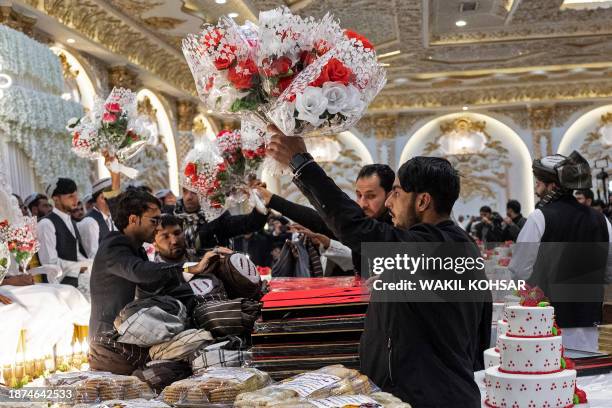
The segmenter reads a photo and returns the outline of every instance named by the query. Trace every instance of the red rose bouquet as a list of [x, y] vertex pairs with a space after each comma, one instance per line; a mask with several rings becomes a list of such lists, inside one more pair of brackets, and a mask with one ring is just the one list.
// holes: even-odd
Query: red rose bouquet
[[343, 39], [305, 68], [292, 82], [266, 112], [269, 119], [286, 135], [304, 135], [316, 130], [321, 135], [341, 132], [353, 127], [361, 117], [369, 104], [386, 83], [386, 75], [384, 69], [377, 63], [375, 51], [367, 39], [351, 31], [345, 31]]
[[30, 261], [33, 256], [39, 249], [39, 243], [37, 239], [36, 229], [37, 221], [35, 217], [23, 217], [20, 223], [10, 223], [6, 220], [0, 222], [0, 241], [6, 244], [7, 249], [13, 256], [20, 266], [22, 271], [25, 272]]
[[262, 90], [257, 66], [254, 60], [254, 54], [256, 42], [255, 27], [249, 26], [240, 27], [230, 18], [222, 17], [216, 25], [207, 26], [200, 34], [189, 34], [183, 41], [182, 49], [196, 83], [196, 87], [200, 98], [208, 108], [220, 113], [235, 113], [257, 109], [262, 104], [266, 102], [266, 98]]
[[218, 216], [226, 209], [229, 201], [240, 203], [250, 198], [252, 193], [249, 187], [250, 181], [256, 177], [256, 173], [265, 155], [265, 148], [263, 142], [256, 146], [243, 146], [241, 136], [239, 131], [222, 130], [214, 142], [199, 145], [187, 154], [183, 177], [185, 186], [199, 194], [204, 208], [208, 208], [208, 212], [212, 218]]
[[66, 129], [72, 134], [72, 148], [77, 155], [92, 159], [107, 158], [111, 160], [109, 166], [112, 171], [121, 172], [131, 178], [136, 178], [138, 171], [119, 164], [139, 153], [146, 144], [157, 144], [157, 128], [147, 117], [137, 115], [137, 105], [136, 94], [127, 89], [119, 88], [113, 88], [106, 101], [97, 100], [94, 108], [90, 115], [69, 123]]

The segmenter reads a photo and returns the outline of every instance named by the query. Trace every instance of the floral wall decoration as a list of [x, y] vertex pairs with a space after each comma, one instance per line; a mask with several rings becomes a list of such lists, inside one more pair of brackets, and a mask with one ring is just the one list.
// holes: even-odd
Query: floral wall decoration
[[74, 156], [71, 151], [71, 139], [64, 127], [70, 118], [83, 116], [83, 108], [77, 103], [62, 99], [61, 95], [64, 83], [59, 59], [49, 48], [10, 28], [0, 25], [0, 62], [4, 72], [12, 77], [12, 86], [3, 91], [3, 96], [0, 100], [0, 136], [9, 142], [14, 142], [26, 155], [31, 161], [35, 175], [43, 186], [49, 183], [59, 176], [73, 178], [82, 191], [89, 189], [90, 183], [87, 173], [81, 170], [87, 166], [87, 161]]
[[423, 151], [423, 155], [430, 156], [446, 157], [458, 171], [461, 177], [461, 192], [460, 199], [466, 202], [475, 198], [480, 198], [484, 200], [494, 199], [498, 196], [493, 185], [501, 187], [509, 192], [507, 169], [512, 165], [509, 159], [509, 153], [500, 140], [495, 140], [486, 130], [486, 121], [476, 121], [463, 117], [440, 123], [440, 135], [434, 140], [427, 143]]

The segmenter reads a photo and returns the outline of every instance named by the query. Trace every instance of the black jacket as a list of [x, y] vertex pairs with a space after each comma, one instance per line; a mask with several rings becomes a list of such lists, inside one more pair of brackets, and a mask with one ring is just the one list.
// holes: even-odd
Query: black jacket
[[[364, 331], [360, 346], [361, 370], [385, 391], [391, 392], [416, 408], [425, 407], [481, 407], [480, 393], [473, 376], [474, 371], [482, 368], [482, 352], [489, 347], [492, 313], [491, 302], [445, 303], [371, 302], [368, 309]], [[355, 202], [342, 192], [316, 163], [311, 163], [298, 170], [294, 182], [313, 205], [337, 237], [354, 251], [359, 249], [362, 242], [435, 242], [448, 241], [471, 242], [469, 236], [451, 221], [445, 221], [437, 225], [417, 224], [405, 231], [367, 217]]]
[[182, 265], [178, 265], [150, 262], [142, 246], [135, 247], [127, 237], [119, 232], [110, 232], [102, 242], [94, 259], [91, 275], [91, 312], [89, 326], [89, 337], [98, 336], [103, 332], [112, 331], [114, 319], [125, 306], [134, 300], [136, 288], [139, 284], [150, 285], [179, 284], [182, 273]]
[[503, 241], [511, 241], [516, 242], [519, 234], [526, 222], [526, 217], [525, 219], [520, 213], [516, 218], [512, 219], [512, 224], [506, 225], [503, 228]]
[[[195, 251], [198, 256], [202, 256], [206, 250], [218, 246], [224, 246], [228, 247], [230, 243], [230, 239], [244, 234], [261, 230], [267, 221], [267, 214], [262, 214], [254, 209], [251, 213], [244, 215], [232, 215], [227, 211], [217, 218], [211, 221], [206, 220], [205, 214], [201, 211], [195, 213], [189, 214], [185, 211], [182, 198], [177, 203], [173, 213], [184, 220], [184, 228], [186, 235], [188, 246]], [[192, 227], [196, 232], [192, 240], [189, 231]]]
[[[334, 240], [339, 240], [331, 229], [327, 225], [321, 215], [315, 210], [309, 207], [294, 203], [274, 194], [270, 200], [268, 207], [279, 212], [285, 216], [316, 233], [322, 234]], [[354, 249], [352, 247], [352, 256], [354, 268], [359, 272], [361, 269], [361, 247]], [[388, 211], [385, 211], [382, 215], [375, 220], [392, 225], [391, 217]], [[338, 274], [346, 275], [346, 272], [340, 269]], [[348, 274], [352, 273], [350, 270]]]

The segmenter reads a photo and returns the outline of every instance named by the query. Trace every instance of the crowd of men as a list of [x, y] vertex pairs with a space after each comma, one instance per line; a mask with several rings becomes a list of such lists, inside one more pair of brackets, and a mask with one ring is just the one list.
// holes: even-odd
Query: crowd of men
[[[48, 188], [45, 194], [33, 194], [24, 199], [23, 211], [39, 218], [38, 233], [41, 245], [37, 260], [42, 265], [56, 265], [61, 271], [57, 281], [78, 287], [81, 274], [91, 275], [90, 359], [92, 368], [107, 369], [109, 361], [129, 372], [137, 362], [124, 358], [134, 351], [107, 337], [117, 313], [137, 296], [139, 290], [155, 290], [185, 283], [193, 276], [204, 272], [213, 254], [243, 251], [259, 266], [273, 266], [287, 240], [292, 240], [297, 234], [308, 237], [320, 254], [323, 275], [368, 275], [361, 263], [362, 242], [463, 242], [471, 253], [477, 253], [476, 238], [488, 245], [509, 240], [519, 243], [568, 242], [612, 242], [612, 228], [592, 197], [590, 168], [577, 152], [568, 157], [557, 155], [534, 161], [533, 168], [539, 202], [536, 211], [524, 218], [519, 201], [509, 200], [505, 218], [483, 205], [479, 219], [473, 219], [464, 226], [451, 216], [460, 192], [460, 175], [445, 158], [414, 157], [402, 165], [396, 173], [385, 164], [363, 166], [355, 182], [355, 201], [344, 193], [307, 152], [302, 138], [289, 138], [275, 132], [268, 150], [274, 159], [292, 168], [293, 181], [313, 207], [298, 205], [270, 192], [262, 182], [255, 180], [252, 185], [266, 206], [241, 216], [226, 212], [214, 220], [207, 219], [196, 193], [183, 187], [180, 200], [168, 189], [153, 193], [144, 187], [120, 189], [118, 174], [95, 182], [88, 198], [81, 201], [74, 181], [62, 178]], [[423, 304], [412, 302], [370, 302], [360, 348], [361, 370], [385, 391], [389, 391], [415, 406], [455, 407], [458, 400], [471, 407], [480, 407], [480, 395], [472, 372], [483, 368], [482, 352], [489, 347], [492, 309], [490, 298], [471, 302], [446, 302]], [[569, 333], [568, 340], [575, 348], [596, 349], [596, 325], [601, 322], [601, 299], [556, 305], [553, 279], [541, 261], [550, 255], [532, 245], [512, 260], [510, 268], [515, 275], [550, 291], [549, 297], [557, 309], [557, 322]], [[593, 250], [588, 270], [576, 269], [575, 254], [565, 254], [566, 268], [557, 274], [579, 284], [582, 274], [609, 280], [608, 252]]]

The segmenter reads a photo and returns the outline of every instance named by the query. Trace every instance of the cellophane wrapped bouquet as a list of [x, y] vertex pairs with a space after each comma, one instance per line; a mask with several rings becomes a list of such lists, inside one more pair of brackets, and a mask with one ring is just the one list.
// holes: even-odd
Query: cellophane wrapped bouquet
[[157, 133], [149, 119], [137, 113], [137, 95], [128, 89], [120, 88], [114, 88], [105, 101], [97, 99], [94, 108], [90, 114], [80, 119], [71, 121], [67, 127], [72, 136], [72, 150], [81, 157], [92, 159], [98, 159], [103, 158], [109, 160], [108, 166], [111, 171], [120, 172], [131, 178], [135, 178], [138, 174], [137, 170], [128, 167], [122, 164], [142, 150], [148, 144], [153, 145], [157, 143]]
[[198, 95], [207, 108], [216, 112], [228, 114], [254, 110], [267, 101], [263, 92], [257, 66], [255, 62], [256, 28], [250, 24], [240, 27], [231, 18], [221, 17], [216, 25], [208, 25], [200, 34], [190, 34], [183, 40], [182, 49], [195, 81]]
[[239, 131], [224, 130], [219, 133], [214, 141], [199, 144], [187, 154], [182, 177], [184, 187], [199, 193], [201, 206], [210, 219], [218, 217], [233, 203], [240, 203], [246, 200], [252, 201], [252, 205], [258, 205], [250, 187], [250, 182], [254, 180], [265, 155], [265, 145], [262, 139], [259, 143], [243, 145]]
[[35, 217], [23, 216], [18, 204], [17, 200], [12, 194], [12, 190], [6, 177], [0, 171], [0, 284], [8, 270], [10, 262], [10, 258], [9, 254], [13, 256], [21, 268], [24, 273], [30, 261], [39, 248], [36, 231], [37, 221]]
[[[267, 126], [272, 123], [288, 136], [305, 136], [312, 132], [320, 135], [333, 134], [347, 130], [354, 126], [386, 82], [385, 70], [378, 64], [373, 46], [365, 37], [351, 31], [341, 29], [337, 21], [329, 13], [319, 20], [310, 17], [304, 18], [292, 14], [288, 8], [282, 7], [260, 13], [258, 23], [240, 27], [228, 18], [221, 18], [217, 25], [207, 27], [201, 34], [188, 36], [183, 43], [183, 50], [194, 77], [200, 98], [215, 113], [235, 113], [241, 115], [243, 140], [264, 138], [268, 143]], [[281, 166], [266, 159], [264, 166], [273, 174], [280, 174], [284, 172]]]

